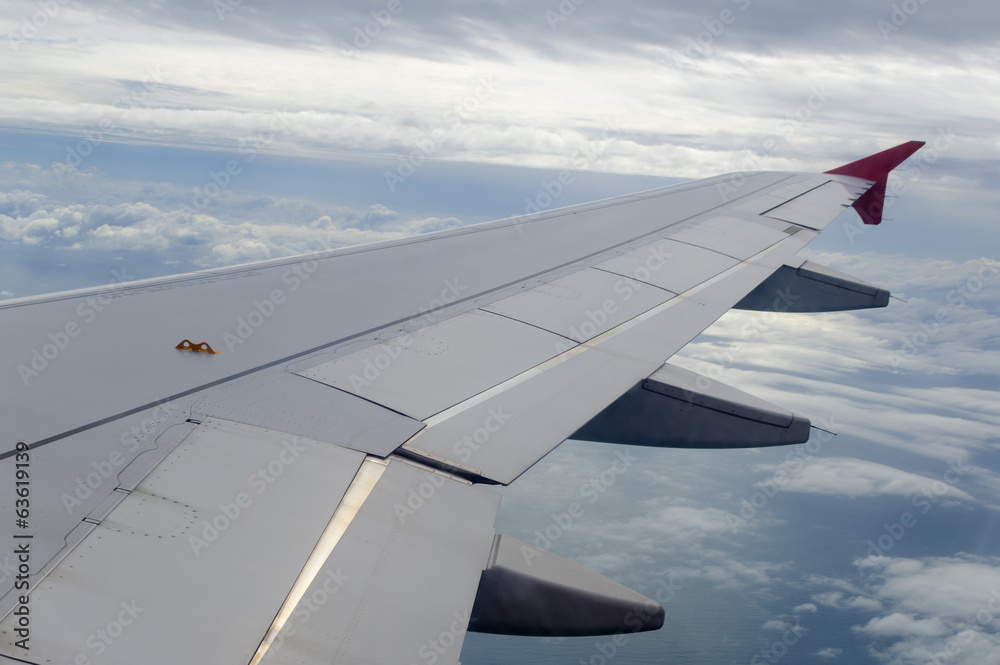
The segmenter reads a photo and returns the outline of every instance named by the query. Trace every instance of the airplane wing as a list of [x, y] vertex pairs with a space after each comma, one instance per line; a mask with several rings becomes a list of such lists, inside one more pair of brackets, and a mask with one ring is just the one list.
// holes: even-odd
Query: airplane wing
[[879, 223], [888, 173], [923, 144], [914, 141], [824, 174], [769, 172], [732, 174], [583, 205], [361, 247], [1, 303], [0, 440], [0, 661], [31, 663], [457, 663], [466, 630], [523, 635], [588, 635], [656, 629], [665, 621], [661, 605], [578, 565], [494, 531], [501, 496], [489, 486], [509, 484], [568, 437], [645, 446], [729, 447], [792, 444], [809, 438], [809, 420], [668, 363], [669, 358], [731, 308], [804, 312], [885, 306], [888, 292], [798, 258], [796, 253], [850, 206], [868, 223]]

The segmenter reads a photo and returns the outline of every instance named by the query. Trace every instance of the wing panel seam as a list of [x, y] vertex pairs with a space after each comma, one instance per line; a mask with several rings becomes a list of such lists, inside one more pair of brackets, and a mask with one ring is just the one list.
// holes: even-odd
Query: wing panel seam
[[[678, 295], [626, 321], [603, 333], [568, 350], [505, 381], [423, 420], [428, 428], [434, 426], [540, 374], [555, 365], [560, 364], [585, 351], [597, 347], [605, 341], [612, 338], [690, 298], [699, 292], [715, 284], [752, 263], [757, 259], [770, 253], [786, 239], [782, 239], [765, 248], [756, 254]], [[413, 435], [403, 446], [418, 438], [427, 428]]]
[[[151, 402], [29, 444], [31, 450], [170, 402], [195, 394], [199, 392], [290, 361], [305, 357], [312, 354], [421, 317], [494, 293], [534, 278], [557, 271], [566, 267], [649, 237], [654, 237], [666, 230], [760, 193], [760, 189], [745, 194], [667, 225], [592, 253], [522, 278], [455, 301], [449, 304], [372, 328], [302, 351], [263, 364], [174, 394]], [[790, 175], [761, 189], [775, 187], [796, 176]], [[17, 452], [13, 449], [0, 454], [0, 461], [12, 456]]]
[[387, 463], [370, 457], [366, 457], [307, 560], [249, 664], [258, 665], [265, 656], [272, 643], [288, 620], [315, 578], [377, 484], [387, 467]]

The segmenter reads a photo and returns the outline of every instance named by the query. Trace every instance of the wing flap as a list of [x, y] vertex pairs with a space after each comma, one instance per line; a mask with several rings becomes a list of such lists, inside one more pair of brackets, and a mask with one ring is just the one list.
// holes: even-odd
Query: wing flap
[[765, 401], [709, 378], [667, 363], [646, 379], [639, 383], [573, 434], [569, 438], [617, 444], [662, 447], [697, 448], [738, 448], [793, 444], [807, 441], [810, 434], [810, 421]]
[[668, 239], [662, 239], [599, 264], [598, 268], [654, 285], [675, 293], [681, 293], [739, 263], [739, 260], [714, 251]]
[[388, 456], [393, 450], [423, 427], [423, 423], [351, 394], [282, 370], [267, 370], [224, 385], [201, 396], [191, 407], [192, 418], [200, 420], [210, 416], [332, 443], [382, 457]]
[[401, 335], [386, 342], [298, 372], [302, 376], [357, 395], [417, 419], [424, 419], [455, 404], [467, 395], [483, 391], [515, 374], [554, 356], [566, 338], [508, 318], [480, 310], [474, 310], [417, 331]]
[[107, 663], [247, 662], [362, 462], [364, 454], [331, 445], [217, 420], [203, 422], [95, 527], [31, 592], [32, 632], [38, 636], [28, 654], [12, 646], [13, 614], [0, 625], [0, 653], [13, 657], [28, 656], [38, 662], [77, 662], [80, 655]]
[[670, 236], [673, 240], [686, 243], [727, 255], [739, 260], [745, 260], [785, 238], [787, 234], [783, 231], [756, 222], [724, 215], [710, 217], [698, 224], [675, 233]]
[[[789, 237], [751, 262], [745, 262], [591, 340], [482, 393], [473, 396], [425, 421], [428, 426], [404, 445], [403, 450], [428, 459], [445, 460], [502, 485], [511, 482], [572, 433], [657, 368], [782, 265], [785, 258], [797, 252], [811, 236], [801, 232]], [[550, 417], [553, 412], [561, 414], [558, 419]]]
[[265, 654], [263, 662], [281, 665], [381, 665], [385, 663], [433, 662], [440, 665], [457, 664], [482, 571], [486, 567], [496, 534], [493, 527], [501, 495], [393, 458], [386, 469]]
[[822, 177], [801, 177], [779, 187], [772, 188], [765, 193], [750, 197], [745, 201], [737, 204], [735, 209], [757, 215], [761, 214], [828, 182], [830, 178]]
[[483, 309], [545, 329], [578, 343], [587, 341], [625, 321], [667, 301], [677, 294], [639, 282], [629, 277], [590, 268], [582, 270], [554, 281], [485, 306]]
[[855, 186], [835, 180], [830, 181], [800, 196], [769, 210], [763, 214], [771, 218], [796, 224], [816, 230], [821, 230], [842, 213], [862, 192]]

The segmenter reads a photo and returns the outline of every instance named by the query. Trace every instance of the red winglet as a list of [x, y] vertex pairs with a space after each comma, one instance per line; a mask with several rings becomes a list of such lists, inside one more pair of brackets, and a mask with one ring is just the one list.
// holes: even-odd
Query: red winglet
[[874, 186], [852, 204], [861, 217], [865, 224], [876, 225], [881, 224], [888, 174], [926, 144], [920, 141], [911, 141], [826, 172], [828, 174], [856, 177], [876, 182]]

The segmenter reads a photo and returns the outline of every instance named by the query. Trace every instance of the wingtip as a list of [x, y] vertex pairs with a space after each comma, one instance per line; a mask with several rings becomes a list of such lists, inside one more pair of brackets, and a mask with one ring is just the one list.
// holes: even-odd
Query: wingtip
[[885, 197], [888, 174], [925, 145], [924, 141], [910, 141], [862, 159], [826, 172], [833, 175], [842, 175], [861, 178], [876, 183], [862, 196], [852, 204], [866, 225], [877, 225], [881, 223], [885, 204]]
[[826, 172], [827, 174], [857, 177], [876, 182], [881, 182], [887, 179], [889, 173], [925, 145], [924, 141], [910, 141]]

